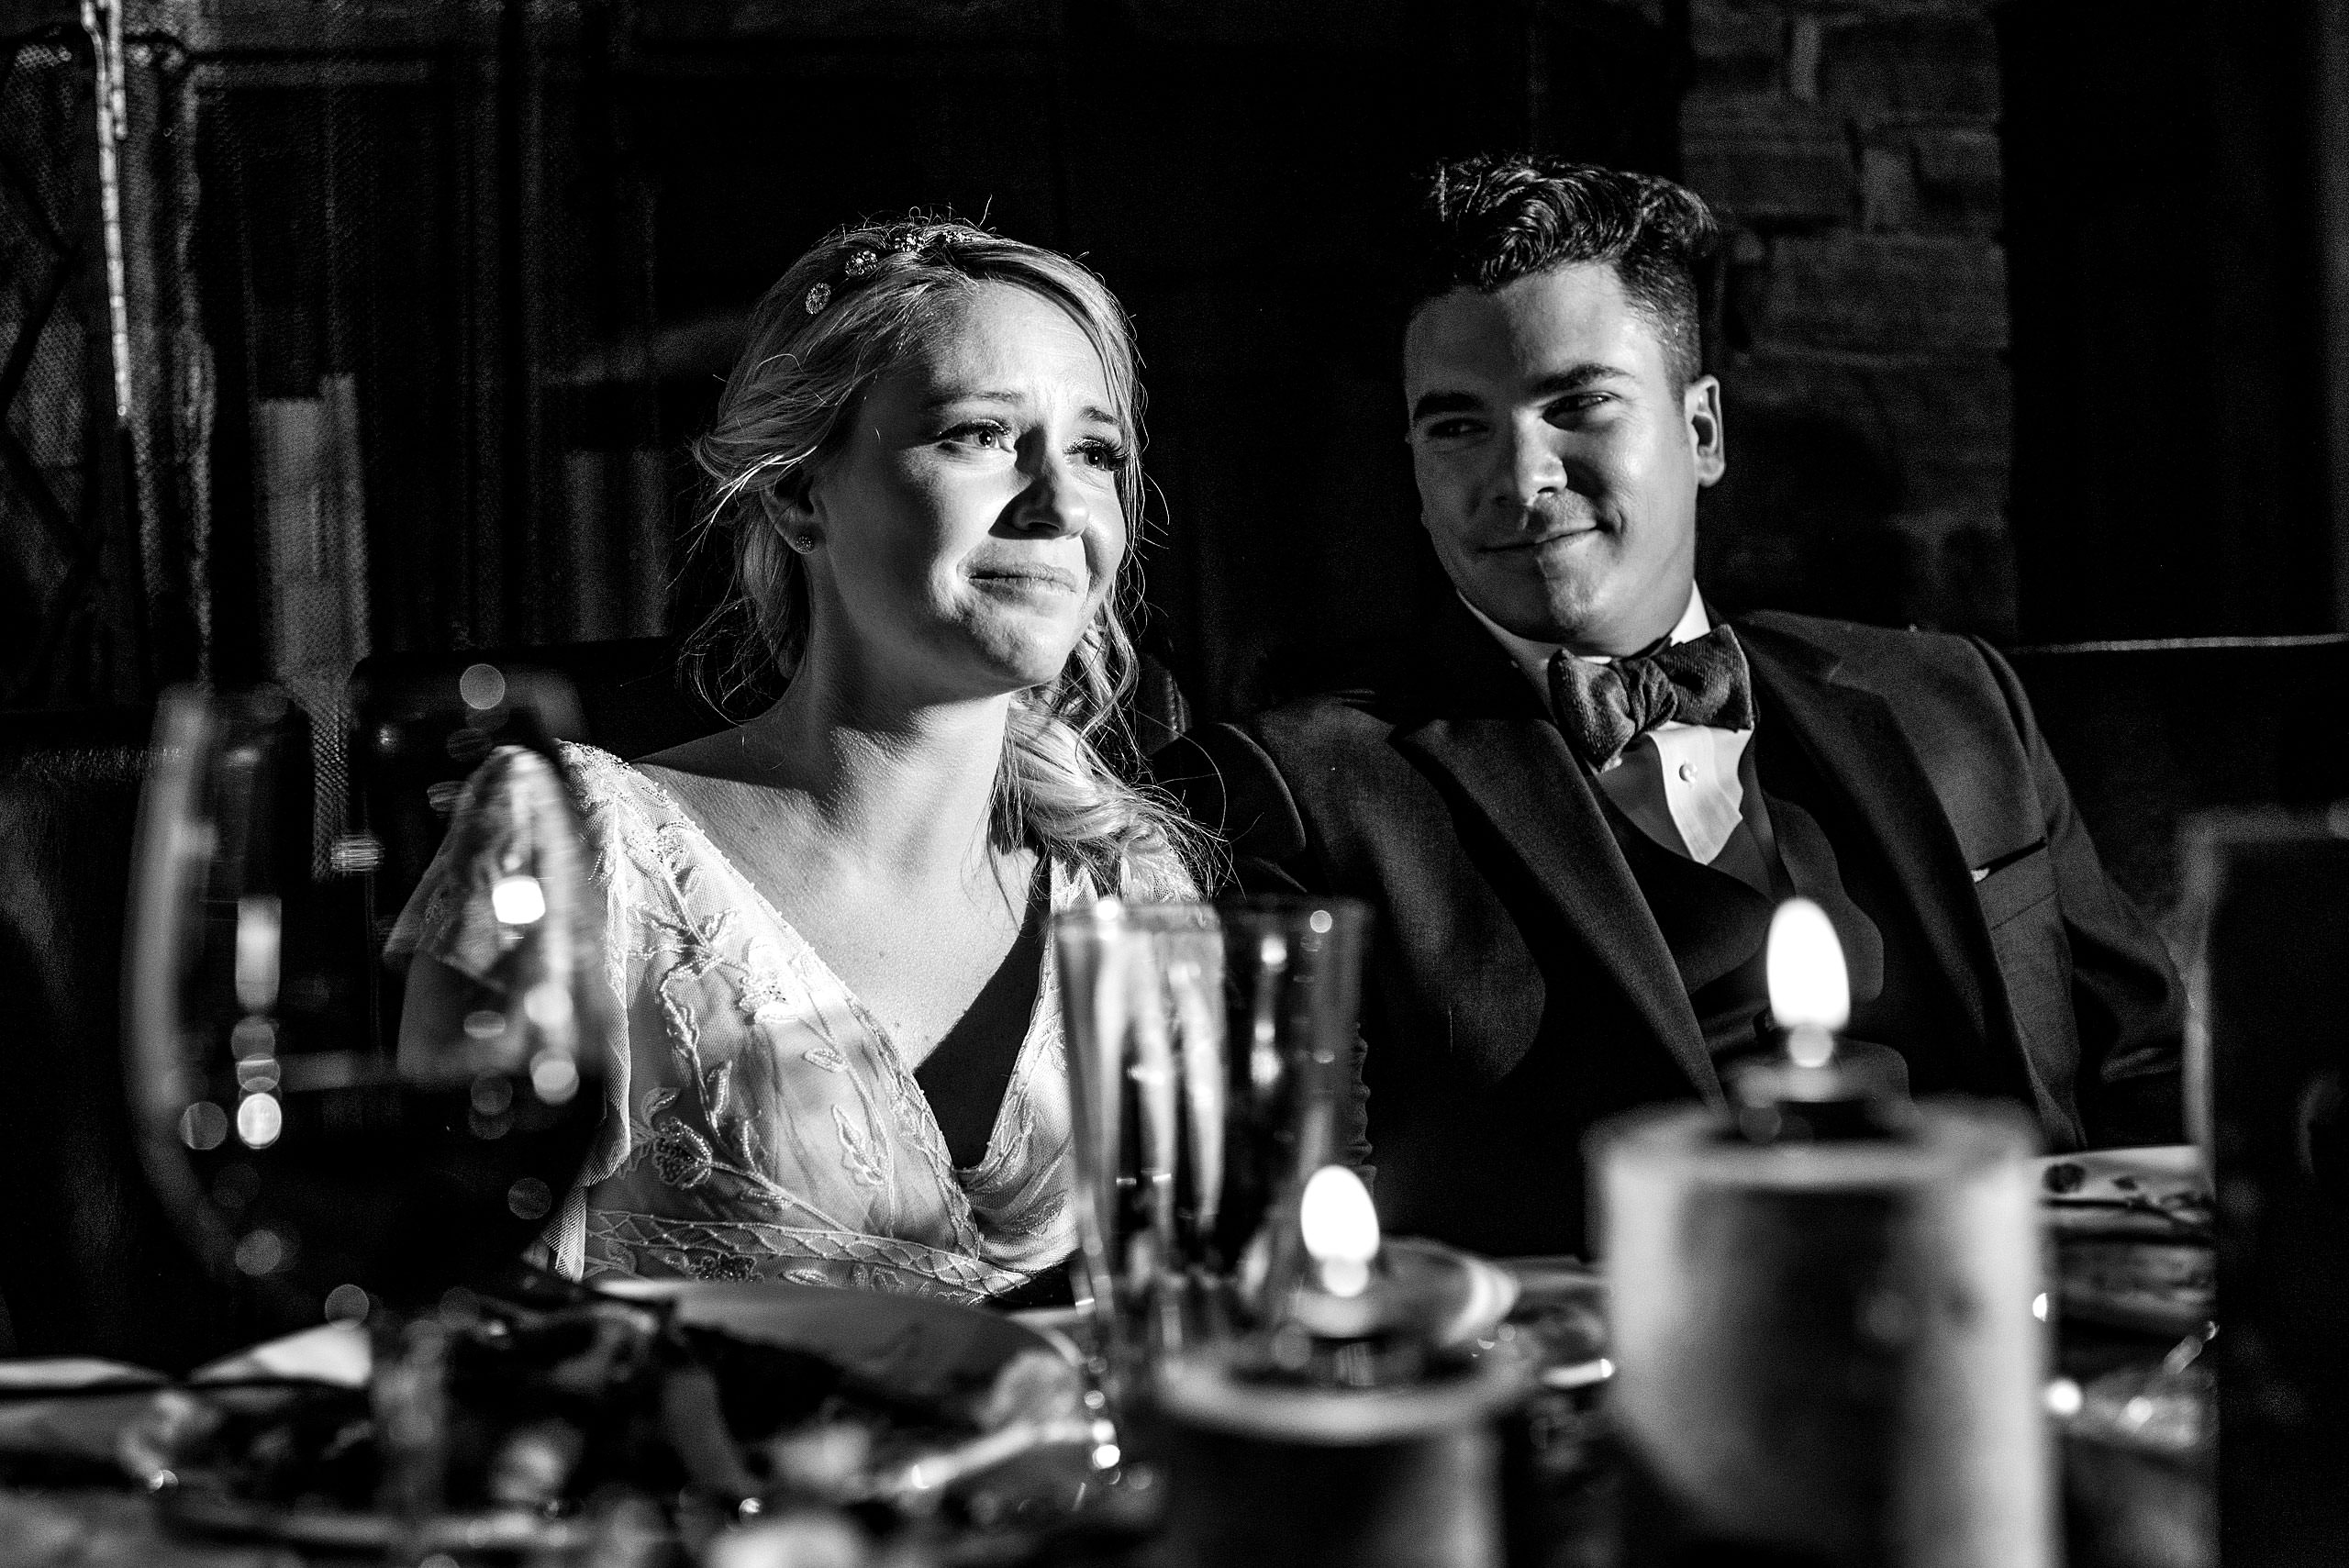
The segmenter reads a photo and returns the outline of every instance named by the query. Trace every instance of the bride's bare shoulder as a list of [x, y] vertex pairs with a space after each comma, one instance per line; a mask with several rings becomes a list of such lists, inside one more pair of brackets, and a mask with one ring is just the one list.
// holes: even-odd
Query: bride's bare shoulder
[[675, 774], [703, 776], [725, 776], [740, 771], [744, 751], [743, 731], [736, 726], [630, 760], [630, 765], [641, 769], [657, 769]]
[[683, 811], [729, 854], [739, 851], [746, 842], [785, 833], [796, 817], [795, 792], [776, 786], [771, 764], [746, 740], [741, 729], [729, 729], [634, 760], [627, 766], [674, 809]]
[[740, 794], [741, 786], [760, 783], [758, 764], [740, 728], [728, 729], [632, 760], [629, 765], [687, 803]]

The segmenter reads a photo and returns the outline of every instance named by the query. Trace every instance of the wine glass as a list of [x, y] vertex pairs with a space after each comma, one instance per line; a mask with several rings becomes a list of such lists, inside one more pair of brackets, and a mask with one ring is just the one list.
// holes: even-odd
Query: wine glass
[[135, 862], [126, 968], [127, 1059], [136, 1134], [150, 1179], [196, 1253], [275, 1329], [407, 1312], [508, 1271], [557, 1215], [602, 1114], [590, 1050], [601, 961], [576, 821], [553, 756], [531, 737], [525, 714], [473, 710], [466, 734], [481, 761], [451, 805], [454, 833], [472, 836], [449, 865], [447, 897], [472, 899], [464, 1006], [387, 1027], [400, 978], [384, 968], [367, 884], [382, 851], [317, 806], [341, 781], [320, 779], [306, 716], [282, 690], [173, 690], [161, 701]]

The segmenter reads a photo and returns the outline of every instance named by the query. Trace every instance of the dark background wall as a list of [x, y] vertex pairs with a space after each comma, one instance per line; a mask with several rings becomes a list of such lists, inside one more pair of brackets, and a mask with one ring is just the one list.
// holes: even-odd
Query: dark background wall
[[1985, 4], [1817, 6], [1699, 0], [1691, 6], [1692, 81], [1682, 111], [1685, 177], [1731, 218], [1716, 366], [1729, 394], [1731, 467], [1708, 507], [1706, 573], [1750, 601], [1894, 624], [1916, 623], [2009, 637], [2017, 627], [2015, 556], [2007, 513], [2012, 417], [2001, 195], [1999, 55]]
[[2330, 514], [2331, 350], [2349, 321], [2328, 318], [2322, 217], [2349, 172], [2323, 145], [2343, 105], [2322, 81], [2327, 27], [2338, 30], [2338, 0], [2297, 6], [2183, 0], [2147, 27], [2142, 7], [2095, 0], [2054, 6], [2017, 2], [1999, 10], [2009, 97], [2005, 130], [2017, 420], [2014, 530], [2026, 584], [2025, 631], [2061, 636], [2299, 632], [2338, 625], [2337, 550], [2316, 521]]
[[1729, 391], [1731, 476], [1705, 502], [1701, 574], [1716, 598], [2032, 639], [2326, 629], [2342, 616], [2333, 404], [2343, 326], [2325, 315], [2341, 126], [2319, 112], [2343, 46], [2321, 0], [2200, 5], [2188, 25], [2155, 27], [2115, 0], [1486, 0], [1181, 4], [1174, 0], [348, 0], [296, 6], [215, 0], [126, 9], [124, 186], [133, 406], [115, 429], [87, 38], [61, 6], [0, 4], [0, 706], [128, 701], [198, 670], [231, 679], [380, 650], [581, 640], [674, 628], [706, 586], [675, 578], [694, 500], [680, 446], [707, 419], [750, 304], [797, 251], [843, 218], [942, 207], [1086, 257], [1134, 311], [1147, 363], [1157, 526], [1147, 553], [1155, 642], [1208, 714], [1337, 676], [1442, 587], [1419, 533], [1401, 442], [1385, 235], [1415, 172], [1451, 152], [1527, 146], [1677, 175], [1718, 205], [1730, 234], [1709, 293], [1709, 350]]

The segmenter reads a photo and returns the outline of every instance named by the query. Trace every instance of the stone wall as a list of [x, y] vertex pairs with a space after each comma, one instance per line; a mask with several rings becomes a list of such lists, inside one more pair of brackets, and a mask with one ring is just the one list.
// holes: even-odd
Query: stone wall
[[1723, 600], [2009, 636], [2016, 625], [2014, 559], [2007, 515], [2010, 415], [2005, 260], [2000, 242], [1999, 61], [1987, 5], [1978, 0], [1690, 0], [1693, 72], [1681, 118], [1684, 178], [1718, 208], [1728, 235], [1712, 319], [1713, 361], [1727, 393], [1731, 475], [1706, 501], [1701, 568], [1710, 591]]

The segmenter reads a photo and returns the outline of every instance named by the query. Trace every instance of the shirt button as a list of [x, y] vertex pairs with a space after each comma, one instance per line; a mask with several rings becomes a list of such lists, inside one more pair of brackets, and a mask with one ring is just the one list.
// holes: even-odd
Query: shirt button
[[1682, 762], [1677, 770], [1679, 778], [1684, 782], [1693, 781], [1696, 772], [1695, 764], [1691, 762]]

